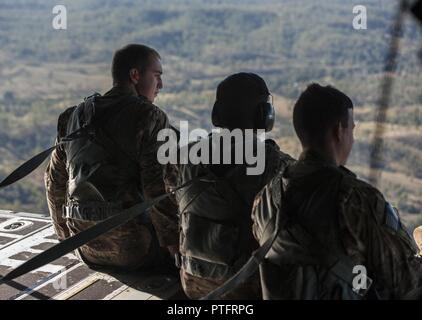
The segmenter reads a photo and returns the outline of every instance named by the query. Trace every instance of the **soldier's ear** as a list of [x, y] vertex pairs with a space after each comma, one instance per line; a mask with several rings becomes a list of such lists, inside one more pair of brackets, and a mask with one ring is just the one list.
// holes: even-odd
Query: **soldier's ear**
[[333, 131], [333, 135], [336, 141], [342, 141], [342, 138], [344, 133], [344, 129], [340, 122], [339, 122], [334, 126]]
[[140, 77], [140, 74], [138, 69], [134, 68], [133, 68], [129, 70], [129, 74], [130, 80], [134, 85], [137, 85], [139, 81]]

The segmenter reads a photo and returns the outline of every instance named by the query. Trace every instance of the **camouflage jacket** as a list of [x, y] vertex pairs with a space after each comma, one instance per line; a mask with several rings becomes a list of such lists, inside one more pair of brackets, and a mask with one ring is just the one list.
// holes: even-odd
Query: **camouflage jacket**
[[[159, 145], [157, 135], [160, 130], [169, 126], [168, 119], [165, 113], [154, 105], [141, 98], [131, 99], [129, 104], [117, 108], [115, 116], [108, 117], [104, 126], [114, 141], [132, 154], [138, 168], [138, 176], [132, 177], [139, 185], [138, 190], [129, 189], [121, 190], [107, 190], [109, 194], [118, 194], [125, 209], [139, 202], [139, 196], [137, 192], [142, 189], [144, 199], [150, 199], [166, 192], [163, 180], [163, 166], [157, 162], [157, 152]], [[45, 182], [48, 205], [55, 229], [59, 239], [64, 239], [70, 235], [69, 229], [62, 215], [62, 206], [69, 203], [67, 198], [69, 183], [68, 161], [65, 146], [60, 146], [53, 152], [45, 174]], [[177, 209], [171, 201], [165, 200], [153, 207], [151, 214], [151, 219], [162, 247], [178, 244], [178, 234]], [[98, 99], [98, 104], [112, 104], [124, 97], [132, 94], [124, 89], [115, 87]], [[58, 134], [56, 142], [66, 135], [67, 128], [69, 120], [75, 107], [71, 107], [61, 114], [58, 121]], [[137, 237], [136, 232], [140, 231], [133, 230], [133, 237]]]
[[[180, 225], [180, 251], [182, 256], [181, 267], [186, 273], [200, 279], [218, 280], [226, 279], [235, 273], [250, 256], [252, 251], [257, 248], [257, 243], [252, 234], [252, 223], [250, 216], [253, 200], [261, 188], [280, 170], [294, 160], [289, 155], [282, 153], [274, 141], [268, 140], [265, 144], [265, 162], [264, 171], [257, 175], [249, 175], [245, 172], [246, 166], [242, 164], [231, 165], [215, 164], [188, 164], [168, 165], [165, 177], [166, 183], [169, 188], [177, 186], [197, 177], [207, 177], [215, 182], [200, 182], [177, 192], [174, 201], [179, 205]], [[201, 287], [199, 281], [195, 280], [197, 287]]]
[[[329, 272], [335, 268], [322, 262], [320, 252], [325, 256], [332, 255], [338, 257], [338, 261], [346, 259], [353, 263], [346, 266], [363, 266], [373, 282], [371, 294], [366, 298], [395, 299], [405, 298], [409, 292], [418, 292], [422, 285], [422, 259], [417, 254], [416, 246], [401, 222], [397, 211], [387, 202], [379, 191], [367, 183], [357, 178], [355, 174], [343, 167], [338, 167], [312, 152], [307, 152], [302, 154], [298, 162], [287, 169], [284, 173], [280, 172], [256, 197], [253, 210], [254, 234], [258, 241], [263, 242], [264, 229], [274, 215], [278, 215], [280, 231], [272, 247], [261, 266], [261, 282], [264, 299], [357, 299], [346, 286], [351, 285]], [[346, 277], [353, 279], [356, 271], [346, 267]], [[303, 246], [303, 233], [307, 233], [309, 247]], [[317, 254], [314, 250], [315, 246], [321, 251]], [[293, 227], [300, 224], [299, 229]]]

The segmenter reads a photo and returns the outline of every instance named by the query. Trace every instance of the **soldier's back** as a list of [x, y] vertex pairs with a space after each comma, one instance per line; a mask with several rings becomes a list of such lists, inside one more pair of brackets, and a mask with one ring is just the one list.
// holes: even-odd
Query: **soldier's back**
[[[144, 200], [144, 186], [149, 190], [155, 187], [150, 183], [145, 186], [146, 181], [150, 182], [155, 178], [150, 175], [161, 176], [155, 172], [161, 170], [154, 163], [149, 165], [159, 145], [152, 131], [166, 126], [167, 116], [158, 108], [144, 99], [117, 88], [114, 88], [103, 96], [95, 97], [92, 115], [95, 119], [100, 119], [95, 126], [95, 134], [93, 139], [84, 139], [73, 141], [65, 145], [66, 165], [68, 176], [65, 212], [68, 227], [72, 236], [115, 214]], [[79, 257], [92, 267], [105, 267], [131, 269], [141, 266], [149, 265], [155, 260], [160, 261], [164, 255], [159, 246], [150, 218], [136, 218], [100, 236], [78, 249]], [[60, 117], [58, 128], [59, 136], [64, 137], [79, 127], [86, 117], [85, 112], [87, 108], [86, 104], [66, 110]], [[149, 166], [149, 173], [144, 169]], [[151, 154], [149, 158], [144, 154]]]
[[[254, 209], [255, 225], [255, 234], [258, 239], [262, 234], [262, 227], [275, 215], [280, 214], [283, 228], [280, 233], [261, 268], [261, 275], [264, 297], [270, 299], [352, 299], [375, 298], [397, 298], [405, 296], [410, 290], [422, 286], [421, 260], [414, 256], [416, 252], [411, 239], [407, 233], [396, 212], [385, 200], [381, 193], [369, 184], [360, 180], [349, 170], [307, 157], [299, 161], [286, 171], [283, 178], [280, 174], [258, 195]], [[375, 282], [363, 284], [354, 278], [363, 272]], [[282, 180], [287, 184], [284, 197], [280, 197]], [[263, 204], [271, 203], [274, 199], [278, 199], [268, 210]]]

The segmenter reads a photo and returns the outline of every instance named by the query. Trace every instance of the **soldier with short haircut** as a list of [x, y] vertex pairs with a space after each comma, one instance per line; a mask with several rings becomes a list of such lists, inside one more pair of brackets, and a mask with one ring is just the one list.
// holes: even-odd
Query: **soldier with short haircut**
[[265, 226], [278, 227], [278, 234], [260, 269], [263, 298], [268, 299], [414, 299], [422, 297], [422, 261], [414, 242], [401, 221], [397, 210], [390, 205], [376, 188], [361, 180], [353, 173], [344, 167], [351, 151], [354, 140], [353, 104], [349, 97], [333, 87], [312, 84], [303, 92], [294, 106], [293, 119], [295, 131], [301, 142], [303, 151], [298, 161], [277, 175], [256, 197], [253, 210], [254, 230], [255, 237], [262, 244], [265, 240]]
[[[95, 132], [92, 138], [75, 140], [58, 147], [53, 153], [45, 174], [45, 183], [49, 209], [58, 238], [62, 240], [86, 229], [136, 204], [164, 193], [163, 170], [156, 157], [158, 148], [157, 135], [160, 130], [169, 127], [168, 119], [165, 113], [152, 103], [163, 86], [161, 59], [157, 51], [144, 45], [132, 44], [122, 48], [115, 53], [112, 65], [113, 88], [102, 96], [96, 95], [90, 97], [76, 107], [69, 108], [60, 115], [58, 122], [58, 134], [57, 141], [84, 125], [95, 121]], [[158, 265], [164, 261], [169, 252], [174, 255], [178, 246], [177, 208], [168, 200], [164, 200], [152, 208], [149, 218], [136, 218], [115, 229], [104, 234], [78, 249], [79, 257], [92, 267], [105, 267], [125, 269], [125, 270]]]

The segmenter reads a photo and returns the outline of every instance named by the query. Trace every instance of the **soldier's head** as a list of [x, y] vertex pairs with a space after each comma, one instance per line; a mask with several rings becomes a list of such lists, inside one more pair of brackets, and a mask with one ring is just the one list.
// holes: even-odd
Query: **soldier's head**
[[153, 102], [159, 91], [164, 86], [161, 77], [162, 73], [161, 58], [157, 51], [144, 45], [136, 44], [130, 44], [116, 51], [113, 58], [112, 67], [113, 86], [130, 86], [139, 95], [146, 97], [149, 101]]
[[274, 120], [274, 110], [270, 100], [271, 96], [265, 81], [260, 77], [253, 73], [238, 73], [229, 76], [218, 85], [216, 95], [216, 100], [212, 112], [212, 121], [214, 126], [229, 129], [264, 129], [269, 132], [272, 128]]
[[355, 126], [353, 118], [353, 104], [350, 98], [340, 91], [333, 87], [329, 86], [323, 86], [314, 83], [308, 86], [307, 88], [300, 96], [294, 107], [293, 116], [293, 122], [295, 130], [304, 150], [309, 149], [314, 149], [332, 153], [331, 155], [339, 166], [346, 164], [349, 155], [354, 141], [353, 130]]

